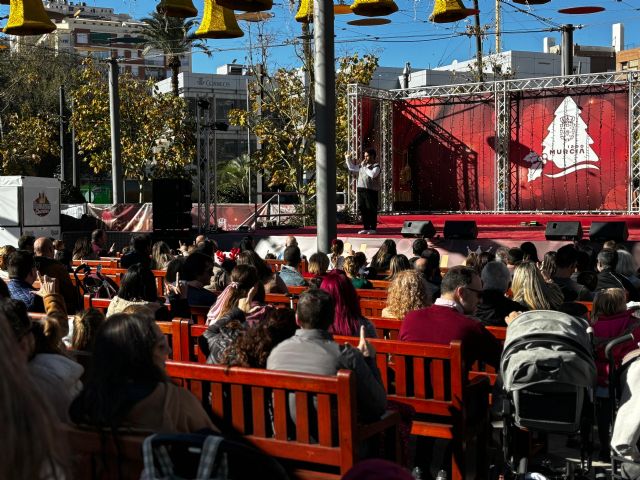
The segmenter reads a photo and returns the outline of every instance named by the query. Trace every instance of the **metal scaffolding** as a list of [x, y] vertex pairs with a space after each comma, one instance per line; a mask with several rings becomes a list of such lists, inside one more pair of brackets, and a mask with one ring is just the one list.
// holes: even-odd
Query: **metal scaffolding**
[[[380, 138], [379, 158], [381, 165], [381, 210], [389, 212], [393, 210], [393, 168], [392, 161], [393, 139], [393, 114], [394, 102], [419, 98], [436, 98], [442, 101], [486, 100], [487, 94], [493, 97], [495, 112], [495, 149], [496, 193], [494, 199], [494, 211], [477, 213], [503, 213], [511, 211], [518, 205], [516, 174], [518, 169], [509, 160], [509, 147], [512, 131], [516, 126], [518, 115], [518, 99], [524, 95], [530, 96], [543, 95], [549, 92], [567, 90], [578, 93], [591, 90], [614, 91], [624, 87], [629, 91], [629, 168], [628, 213], [640, 213], [640, 71], [624, 71], [579, 75], [546, 77], [488, 82], [411, 88], [387, 91], [359, 85], [349, 85], [348, 90], [349, 135], [348, 148], [352, 155], [359, 155], [362, 149], [363, 129], [362, 99], [366, 97], [381, 102], [379, 123], [377, 127]], [[357, 212], [355, 182], [351, 182], [347, 197], [348, 205], [352, 212]]]

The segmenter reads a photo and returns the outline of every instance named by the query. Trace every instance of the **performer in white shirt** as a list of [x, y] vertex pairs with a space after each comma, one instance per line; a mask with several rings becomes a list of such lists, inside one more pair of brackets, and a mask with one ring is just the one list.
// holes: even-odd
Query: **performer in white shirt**
[[359, 163], [353, 163], [350, 153], [345, 154], [345, 158], [347, 167], [350, 172], [358, 174], [357, 183], [357, 200], [359, 209], [361, 213], [363, 225], [363, 229], [357, 233], [362, 234], [375, 234], [377, 225], [378, 196], [380, 167], [376, 160], [376, 151], [372, 147], [364, 151], [363, 160]]

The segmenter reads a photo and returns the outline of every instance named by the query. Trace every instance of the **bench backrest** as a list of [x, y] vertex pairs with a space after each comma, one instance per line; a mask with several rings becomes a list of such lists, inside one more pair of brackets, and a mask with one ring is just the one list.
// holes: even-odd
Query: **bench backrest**
[[373, 317], [382, 317], [382, 311], [386, 306], [386, 300], [372, 299], [361, 299], [360, 302], [361, 311], [362, 315], [368, 318]]
[[[190, 390], [213, 414], [219, 424], [229, 423], [231, 428], [264, 452], [277, 458], [338, 466], [343, 474], [353, 464], [355, 453], [354, 444], [359, 441], [356, 429], [355, 380], [352, 372], [342, 370], [335, 376], [324, 376], [241, 368], [206, 365], [169, 361], [167, 365], [167, 373], [177, 383]], [[289, 398], [295, 399], [295, 423], [291, 420]]]
[[119, 268], [120, 264], [120, 258], [104, 257], [99, 258], [101, 259], [95, 260], [72, 260], [72, 266], [78, 266], [82, 264], [86, 264], [93, 267], [100, 265], [104, 267], [115, 268]]
[[[453, 341], [448, 345], [371, 339], [371, 344], [376, 350], [376, 362], [380, 372], [383, 385], [390, 399], [413, 406], [418, 414], [426, 414], [441, 417], [453, 417], [461, 412], [465, 386], [467, 382], [467, 373], [463, 359], [461, 341]], [[354, 337], [343, 337], [335, 336], [335, 341], [340, 344], [348, 342], [355, 346], [358, 339]]]
[[[270, 268], [273, 272], [277, 272], [281, 270], [282, 266], [285, 264], [284, 260], [276, 259], [266, 259], [265, 261]], [[302, 259], [298, 268], [299, 272], [303, 274], [308, 272], [308, 262], [304, 259]]]

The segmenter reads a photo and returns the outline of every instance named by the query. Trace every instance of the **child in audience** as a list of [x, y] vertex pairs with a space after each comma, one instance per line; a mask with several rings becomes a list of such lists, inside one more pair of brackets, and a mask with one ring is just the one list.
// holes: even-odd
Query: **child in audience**
[[6, 245], [0, 248], [0, 279], [7, 281], [9, 280], [9, 274], [7, 270], [8, 264], [8, 258], [10, 254], [16, 251], [16, 248], [11, 245]]
[[100, 329], [95, 341], [92, 371], [85, 387], [70, 409], [71, 418], [76, 423], [114, 430], [124, 427], [156, 432], [190, 433], [203, 429], [217, 430], [198, 400], [188, 391], [172, 383], [166, 374], [165, 364], [169, 350], [166, 339], [154, 321], [142, 315], [115, 314], [106, 321]]
[[70, 347], [72, 350], [85, 351], [92, 351], [95, 340], [98, 330], [105, 320], [105, 316], [102, 311], [95, 309], [90, 309], [75, 315], [73, 322], [73, 333]]
[[308, 273], [314, 276], [306, 281], [312, 286], [319, 287], [320, 284], [330, 265], [330, 261], [329, 257], [325, 254], [321, 252], [316, 252], [310, 256], [308, 264]]
[[354, 255], [346, 258], [343, 265], [344, 272], [351, 282], [354, 288], [363, 289], [369, 289], [374, 288], [370, 281], [365, 278], [362, 278], [360, 271], [360, 262], [358, 262], [358, 257]]
[[107, 310], [106, 316], [109, 317], [114, 314], [120, 313], [131, 304], [142, 304], [147, 306], [155, 312], [157, 320], [170, 320], [169, 312], [165, 305], [159, 302], [155, 278], [151, 270], [147, 267], [140, 264], [134, 264], [128, 269], [127, 273], [123, 276], [118, 294], [112, 299]]
[[213, 324], [226, 315], [235, 308], [242, 310], [248, 316], [252, 318], [246, 320], [251, 324], [260, 322], [263, 318], [267, 311], [264, 302], [264, 289], [259, 281], [256, 269], [250, 265], [237, 265], [233, 270], [231, 276], [231, 282], [219, 296], [216, 302], [209, 311], [207, 317], [207, 325]]
[[248, 251], [242, 252], [237, 256], [236, 261], [237, 265], [251, 265], [256, 268], [260, 281], [264, 287], [265, 293], [289, 293], [287, 286], [278, 274], [274, 274], [270, 267], [267, 264], [255, 251]]
[[333, 239], [331, 245], [331, 252], [329, 270], [337, 269], [342, 270], [343, 268], [343, 264], [345, 259], [342, 255], [344, 251], [344, 242], [339, 239]]
[[[635, 329], [640, 327], [640, 319], [635, 316], [637, 309], [627, 309], [626, 302], [626, 292], [621, 288], [610, 288], [599, 291], [594, 298], [591, 317], [596, 346], [596, 364], [598, 372], [598, 387], [596, 391], [596, 410], [598, 422], [598, 431], [600, 443], [600, 457], [606, 460], [609, 455], [609, 425], [611, 420], [610, 411], [610, 403], [608, 387], [608, 362], [604, 350], [607, 343], [612, 339], [631, 332]], [[637, 346], [630, 342], [614, 350], [614, 359], [618, 367], [624, 356]]]

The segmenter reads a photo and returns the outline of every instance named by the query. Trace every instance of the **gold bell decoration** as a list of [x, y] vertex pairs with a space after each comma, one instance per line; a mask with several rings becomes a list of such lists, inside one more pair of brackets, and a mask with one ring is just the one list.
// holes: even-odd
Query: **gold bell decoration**
[[273, 0], [220, 0], [216, 3], [220, 6], [234, 10], [249, 12], [255, 12], [271, 10], [273, 4]]
[[429, 18], [430, 21], [437, 23], [449, 23], [458, 21], [468, 16], [476, 13], [475, 9], [466, 9], [461, 0], [436, 0], [434, 6], [433, 10]]
[[193, 17], [197, 15], [198, 11], [193, 4], [191, 0], [161, 0], [155, 9], [160, 13], [170, 17], [175, 17], [182, 18]]
[[202, 21], [199, 28], [194, 35], [197, 38], [225, 39], [242, 37], [244, 33], [239, 27], [235, 16], [233, 10], [219, 6], [215, 0], [204, 0], [204, 11]]
[[9, 18], [5, 28], [3, 29], [4, 33], [17, 36], [40, 35], [46, 34], [55, 30], [56, 26], [49, 18], [44, 8], [42, 0], [10, 0], [10, 7]]
[[352, 12], [358, 15], [370, 17], [373, 17], [389, 15], [399, 10], [398, 7], [393, 0], [355, 0], [351, 7]]
[[301, 23], [313, 23], [313, 0], [301, 0], [299, 8], [295, 16], [295, 20]]

